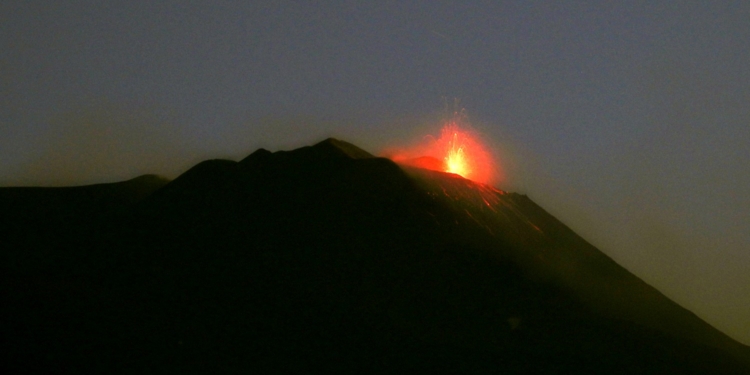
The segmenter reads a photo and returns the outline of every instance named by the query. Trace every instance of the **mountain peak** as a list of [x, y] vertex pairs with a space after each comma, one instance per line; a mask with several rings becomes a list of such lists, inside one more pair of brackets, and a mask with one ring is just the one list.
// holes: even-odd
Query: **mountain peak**
[[366, 151], [350, 143], [331, 137], [324, 140], [316, 144], [312, 147], [316, 149], [336, 151], [342, 153], [350, 158], [355, 159], [364, 159], [373, 158], [374, 156]]
[[[55, 368], [92, 365], [104, 369], [123, 364], [148, 369], [158, 366], [202, 373], [230, 361], [243, 372], [411, 372], [428, 364], [447, 373], [740, 373], [749, 367], [749, 349], [731, 340], [627, 271], [525, 196], [506, 192], [448, 173], [402, 165], [372, 155], [348, 142], [329, 138], [314, 145], [286, 151], [257, 150], [240, 162], [211, 159], [198, 164], [144, 199], [108, 202], [108, 185], [79, 188], [44, 189], [21, 201], [13, 190], [0, 191], [0, 237], [9, 245], [3, 255], [13, 266], [1, 294], [8, 309], [8, 337], [20, 338], [10, 354], [19, 370], [36, 364], [42, 374]], [[131, 186], [157, 187], [166, 182], [152, 175], [110, 186]], [[22, 338], [36, 334], [47, 346]], [[95, 210], [105, 203], [113, 207], [101, 215]], [[81, 347], [89, 348], [85, 356], [78, 355]]]
[[272, 152], [265, 149], [261, 148], [252, 153], [238, 163], [244, 167], [254, 167], [263, 164], [276, 156], [277, 158], [286, 159], [293, 155], [298, 155], [294, 158], [300, 159], [313, 160], [327, 159], [331, 158], [336, 159], [350, 159], [354, 160], [375, 158], [373, 155], [350, 143], [334, 138], [328, 138], [311, 146], [307, 146], [288, 151], [284, 151]]

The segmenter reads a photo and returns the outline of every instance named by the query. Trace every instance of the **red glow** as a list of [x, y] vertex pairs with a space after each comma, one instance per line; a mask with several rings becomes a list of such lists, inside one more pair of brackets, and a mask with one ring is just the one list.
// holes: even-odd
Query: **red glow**
[[419, 145], [392, 153], [390, 158], [398, 163], [422, 168], [456, 174], [473, 181], [484, 183], [492, 183], [496, 177], [494, 174], [495, 168], [491, 155], [481, 141], [476, 133], [460, 126], [461, 117], [457, 116], [444, 125], [439, 138], [428, 137], [426, 144]]

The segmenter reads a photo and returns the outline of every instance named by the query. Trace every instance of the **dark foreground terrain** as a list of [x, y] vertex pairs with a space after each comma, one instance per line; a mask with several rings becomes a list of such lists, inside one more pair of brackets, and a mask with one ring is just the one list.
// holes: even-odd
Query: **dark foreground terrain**
[[750, 374], [750, 349], [728, 338], [625, 270], [523, 195], [507, 193], [448, 174], [399, 167], [387, 159], [376, 158], [347, 143], [331, 139], [290, 152], [257, 151], [242, 161], [213, 160], [200, 163], [171, 182], [150, 175], [119, 183], [67, 188], [0, 188], [0, 252], [2, 256], [2, 328], [4, 374], [47, 373], [263, 373], [326, 374], [330, 373], [595, 374]]

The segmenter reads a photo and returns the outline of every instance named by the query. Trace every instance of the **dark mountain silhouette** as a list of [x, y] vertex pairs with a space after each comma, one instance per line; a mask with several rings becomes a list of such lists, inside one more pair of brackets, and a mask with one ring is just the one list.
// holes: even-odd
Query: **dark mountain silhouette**
[[3, 337], [9, 373], [401, 373], [750, 374], [750, 350], [711, 327], [614, 262], [523, 195], [505, 192], [449, 174], [398, 165], [341, 141], [329, 139], [310, 147], [275, 153], [260, 149], [241, 161], [215, 160], [204, 161], [170, 182], [147, 176], [121, 183], [69, 188], [0, 188], [0, 216], [3, 262]]

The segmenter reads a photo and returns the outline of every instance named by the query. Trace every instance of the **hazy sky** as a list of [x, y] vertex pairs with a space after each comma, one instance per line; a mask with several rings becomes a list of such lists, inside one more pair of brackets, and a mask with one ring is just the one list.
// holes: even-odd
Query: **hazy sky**
[[327, 2], [237, 1], [5, 1], [0, 4], [0, 185], [57, 185], [117, 181], [150, 172], [174, 177], [201, 159], [223, 157], [238, 160], [257, 148], [288, 149], [336, 136], [374, 152], [439, 132], [441, 116], [457, 97], [473, 125], [498, 156], [506, 178], [499, 187], [525, 193], [631, 271], [734, 338], [750, 345], [750, 1], [478, 1], [462, 2], [428, 1]]

